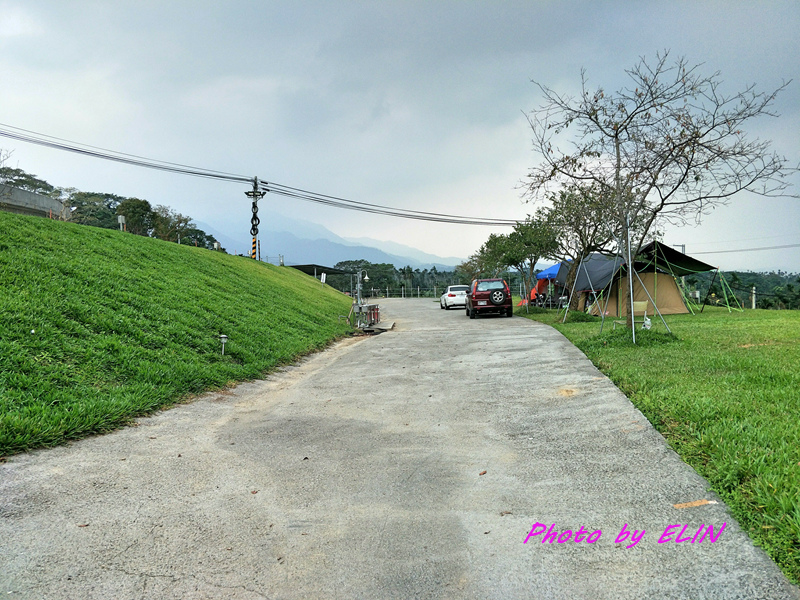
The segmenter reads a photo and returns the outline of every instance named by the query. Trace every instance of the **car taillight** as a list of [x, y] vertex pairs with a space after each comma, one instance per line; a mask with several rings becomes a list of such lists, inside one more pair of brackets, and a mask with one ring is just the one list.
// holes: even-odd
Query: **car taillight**
[[457, 295], [453, 293], [449, 293], [448, 296], [449, 297], [454, 297]]

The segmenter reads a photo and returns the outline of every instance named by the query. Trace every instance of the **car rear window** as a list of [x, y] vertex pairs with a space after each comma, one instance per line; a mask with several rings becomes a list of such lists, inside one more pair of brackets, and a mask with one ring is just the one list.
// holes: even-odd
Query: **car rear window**
[[463, 291], [466, 292], [469, 288], [470, 287], [465, 285], [463, 286], [450, 286], [449, 289], [450, 292], [459, 292]]
[[504, 290], [504, 285], [502, 281], [485, 281], [477, 283], [477, 291]]

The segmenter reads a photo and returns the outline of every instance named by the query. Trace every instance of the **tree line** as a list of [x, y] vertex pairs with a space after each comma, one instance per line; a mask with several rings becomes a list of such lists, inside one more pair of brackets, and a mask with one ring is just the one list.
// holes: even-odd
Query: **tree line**
[[739, 304], [745, 307], [751, 307], [751, 288], [756, 287], [756, 308], [762, 309], [793, 310], [800, 310], [800, 273], [790, 273], [781, 271], [764, 273], [754, 272], [730, 271], [721, 273], [724, 277], [729, 290], [724, 290], [719, 280], [714, 273], [700, 273], [686, 277], [687, 287], [700, 291], [700, 300], [704, 301], [707, 297], [712, 297], [721, 302], [727, 293], [732, 292]]
[[57, 187], [21, 169], [4, 166], [10, 154], [0, 151], [0, 183], [56, 199], [66, 206], [66, 220], [79, 224], [110, 229], [119, 229], [118, 216], [125, 216], [125, 228], [130, 233], [210, 249], [214, 249], [215, 238], [196, 226], [191, 217], [182, 214], [164, 205], [151, 205], [147, 200], [108, 193], [85, 192], [72, 188]]
[[[614, 197], [595, 185], [572, 185], [547, 195], [548, 205], [540, 207], [524, 221], [517, 223], [509, 234], [491, 234], [478, 251], [457, 267], [459, 271], [468, 274], [469, 278], [494, 277], [509, 269], [514, 269], [518, 274], [526, 296], [536, 284], [536, 264], [541, 260], [551, 260], [557, 262], [566, 262], [570, 265], [566, 280], [566, 288], [570, 289], [577, 276], [578, 268], [582, 260], [594, 252], [614, 252], [618, 247], [619, 232], [610, 215]], [[577, 308], [578, 296], [570, 299], [571, 309]], [[637, 231], [641, 229], [639, 220], [631, 228]]]
[[336, 263], [333, 267], [355, 275], [333, 275], [327, 276], [327, 283], [343, 292], [349, 292], [357, 283], [357, 275], [360, 271], [363, 277], [368, 277], [369, 281], [361, 284], [367, 294], [371, 289], [384, 291], [388, 288], [397, 292], [403, 288], [408, 296], [419, 288], [421, 294], [431, 295], [435, 289], [439, 292], [449, 285], [470, 283], [465, 274], [455, 270], [441, 270], [434, 266], [429, 269], [413, 268], [409, 265], [399, 268], [389, 263], [372, 263], [366, 260], [349, 260]]

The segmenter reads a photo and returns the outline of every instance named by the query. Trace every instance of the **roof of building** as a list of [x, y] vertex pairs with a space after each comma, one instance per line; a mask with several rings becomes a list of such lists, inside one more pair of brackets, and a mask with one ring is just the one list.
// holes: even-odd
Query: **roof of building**
[[353, 273], [332, 267], [329, 267], [316, 264], [307, 264], [303, 265], [288, 265], [309, 275], [317, 277], [323, 273], [330, 275], [335, 274], [353, 275]]

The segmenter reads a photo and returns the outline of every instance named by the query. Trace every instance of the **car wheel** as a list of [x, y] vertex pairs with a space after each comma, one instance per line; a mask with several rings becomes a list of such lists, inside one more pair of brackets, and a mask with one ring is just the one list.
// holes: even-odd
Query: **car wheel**
[[445, 307], [443, 307], [447, 310], [450, 310], [451, 306], [446, 303], [445, 302]]
[[507, 313], [506, 313], [509, 318], [513, 317], [513, 307], [509, 307], [507, 310]]
[[445, 309], [445, 307], [440, 301], [440, 309]]
[[490, 295], [490, 300], [494, 305], [498, 306], [503, 304], [506, 299], [506, 295], [505, 291], [501, 290], [493, 290]]
[[472, 309], [468, 311], [468, 312], [470, 319], [475, 319], [476, 315], [476, 310], [474, 309]]

